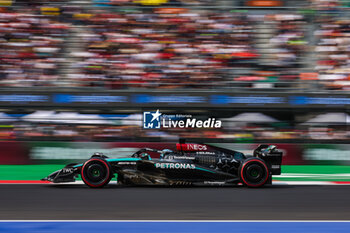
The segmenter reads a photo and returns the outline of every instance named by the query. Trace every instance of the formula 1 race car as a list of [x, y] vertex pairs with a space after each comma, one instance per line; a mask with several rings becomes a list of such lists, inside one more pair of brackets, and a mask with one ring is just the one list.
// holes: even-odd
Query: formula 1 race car
[[[100, 153], [96, 153], [88, 160], [81, 164], [70, 164], [63, 168], [51, 174], [42, 180], [49, 181], [54, 183], [73, 182], [80, 174], [84, 183], [90, 187], [95, 188], [101, 188], [108, 184], [113, 177], [116, 177], [118, 184], [127, 185], [227, 185], [242, 184], [249, 187], [258, 187], [272, 183], [272, 175], [281, 175], [282, 152], [277, 149], [275, 145], [260, 145], [254, 151], [252, 156], [247, 156], [240, 152], [205, 144], [183, 143], [177, 143], [175, 152], [168, 149], [160, 150], [145, 148], [139, 150], [130, 157], [112, 159]], [[159, 158], [155, 159], [150, 157], [149, 153], [155, 153], [159, 154]]]

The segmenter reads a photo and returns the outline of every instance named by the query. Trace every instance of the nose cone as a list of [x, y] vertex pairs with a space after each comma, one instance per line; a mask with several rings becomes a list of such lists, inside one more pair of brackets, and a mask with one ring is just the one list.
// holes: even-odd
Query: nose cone
[[59, 171], [56, 171], [52, 173], [48, 176], [44, 178], [41, 179], [41, 181], [49, 181], [54, 182], [55, 179], [61, 171], [62, 170], [57, 170]]
[[62, 169], [54, 172], [52, 173], [48, 176], [40, 180], [45, 181], [50, 181], [54, 183], [73, 182], [75, 181], [75, 177], [77, 176], [79, 171], [78, 168], [68, 167], [66, 167]]

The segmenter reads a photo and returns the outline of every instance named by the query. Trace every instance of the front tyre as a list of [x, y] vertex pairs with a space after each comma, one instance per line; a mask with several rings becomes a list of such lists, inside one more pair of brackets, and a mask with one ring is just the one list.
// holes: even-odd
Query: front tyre
[[101, 188], [108, 184], [112, 177], [112, 171], [111, 167], [109, 163], [103, 159], [99, 158], [92, 158], [84, 163], [84, 164], [81, 171], [81, 175], [83, 182], [87, 185], [92, 188]]
[[252, 187], [260, 187], [267, 183], [267, 182], [269, 178], [269, 170], [266, 164], [263, 159], [257, 158], [249, 158], [244, 161], [240, 167], [239, 172], [241, 180], [245, 186]]

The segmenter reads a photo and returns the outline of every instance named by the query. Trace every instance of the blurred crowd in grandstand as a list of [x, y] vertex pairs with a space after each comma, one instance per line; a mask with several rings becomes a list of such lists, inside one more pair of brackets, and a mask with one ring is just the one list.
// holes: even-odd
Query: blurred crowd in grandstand
[[[266, 2], [283, 2], [287, 7], [249, 8], [244, 3], [239, 7], [225, 6], [225, 0], [91, 0], [84, 1], [62, 0], [0, 0], [0, 87], [26, 87], [32, 90], [43, 87], [55, 90], [59, 88], [98, 88], [104, 90], [145, 88], [162, 89], [187, 88], [240, 90], [244, 88], [301, 91], [350, 90], [350, 24], [348, 8], [350, 1], [330, 0], [292, 1], [279, 1], [275, 0]], [[232, 121], [220, 129], [180, 129], [144, 130], [139, 124], [116, 122], [112, 124], [100, 123], [96, 124], [39, 122], [23, 120], [4, 120], [0, 115], [0, 139], [41, 140], [125, 140], [147, 138], [174, 140], [181, 138], [204, 138], [246, 140], [295, 140], [350, 139], [349, 122], [332, 124], [304, 124], [286, 121], [258, 123]]]
[[[317, 0], [307, 2], [304, 12], [299, 9], [255, 9], [247, 11], [230, 8], [204, 8], [217, 4], [212, 0], [170, 1], [162, 7], [144, 7], [148, 1], [115, 0], [87, 1], [81, 5], [68, 0], [40, 1], [19, 0], [2, 2], [10, 2], [8, 6], [0, 7], [0, 87], [97, 87], [109, 89], [134, 88], [220, 88], [244, 87], [263, 88], [306, 88], [347, 89], [349, 85], [349, 66], [350, 40], [348, 30], [347, 12], [342, 10], [347, 3], [343, 1], [329, 1]], [[153, 1], [159, 4], [163, 1]]]
[[155, 141], [176, 141], [180, 138], [203, 140], [214, 139], [233, 142], [246, 141], [262, 141], [267, 140], [271, 141], [275, 140], [279, 141], [292, 142], [296, 141], [305, 142], [305, 140], [350, 140], [350, 131], [345, 128], [340, 126], [334, 127], [330, 126], [308, 127], [299, 127], [299, 129], [268, 124], [250, 124], [233, 128], [209, 129], [169, 129], [145, 130], [141, 128], [143, 127], [132, 125], [125, 126], [119, 125], [120, 126], [82, 125], [48, 124], [29, 124], [23, 123], [21, 124], [8, 125], [0, 127], [0, 140], [35, 140], [44, 141], [61, 140], [84, 141], [133, 141], [152, 140], [153, 137]]
[[[112, 117], [103, 115], [81, 114], [70, 112], [64, 112], [56, 114], [52, 111], [38, 111], [31, 114], [25, 115], [21, 117], [14, 117], [0, 112], [0, 140], [61, 140], [84, 141], [134, 141], [141, 140], [170, 141], [176, 141], [181, 138], [204, 140], [212, 139], [219, 141], [255, 141], [274, 140], [287, 142], [311, 140], [350, 140], [350, 131], [348, 126], [350, 122], [350, 115], [343, 113], [326, 113], [314, 114], [306, 113], [296, 117], [294, 120], [279, 120], [262, 113], [241, 113], [229, 118], [220, 118], [222, 124], [222, 128], [176, 128], [142, 129], [142, 114], [136, 114]], [[196, 116], [197, 119], [207, 119], [207, 115]]]

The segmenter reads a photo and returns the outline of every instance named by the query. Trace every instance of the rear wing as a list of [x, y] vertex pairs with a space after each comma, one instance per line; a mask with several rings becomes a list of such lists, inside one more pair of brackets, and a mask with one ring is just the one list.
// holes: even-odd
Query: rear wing
[[272, 175], [280, 175], [281, 173], [281, 168], [283, 152], [277, 149], [278, 148], [274, 145], [270, 145], [262, 144], [257, 147], [254, 151], [253, 155], [262, 159], [267, 163], [270, 168]]

